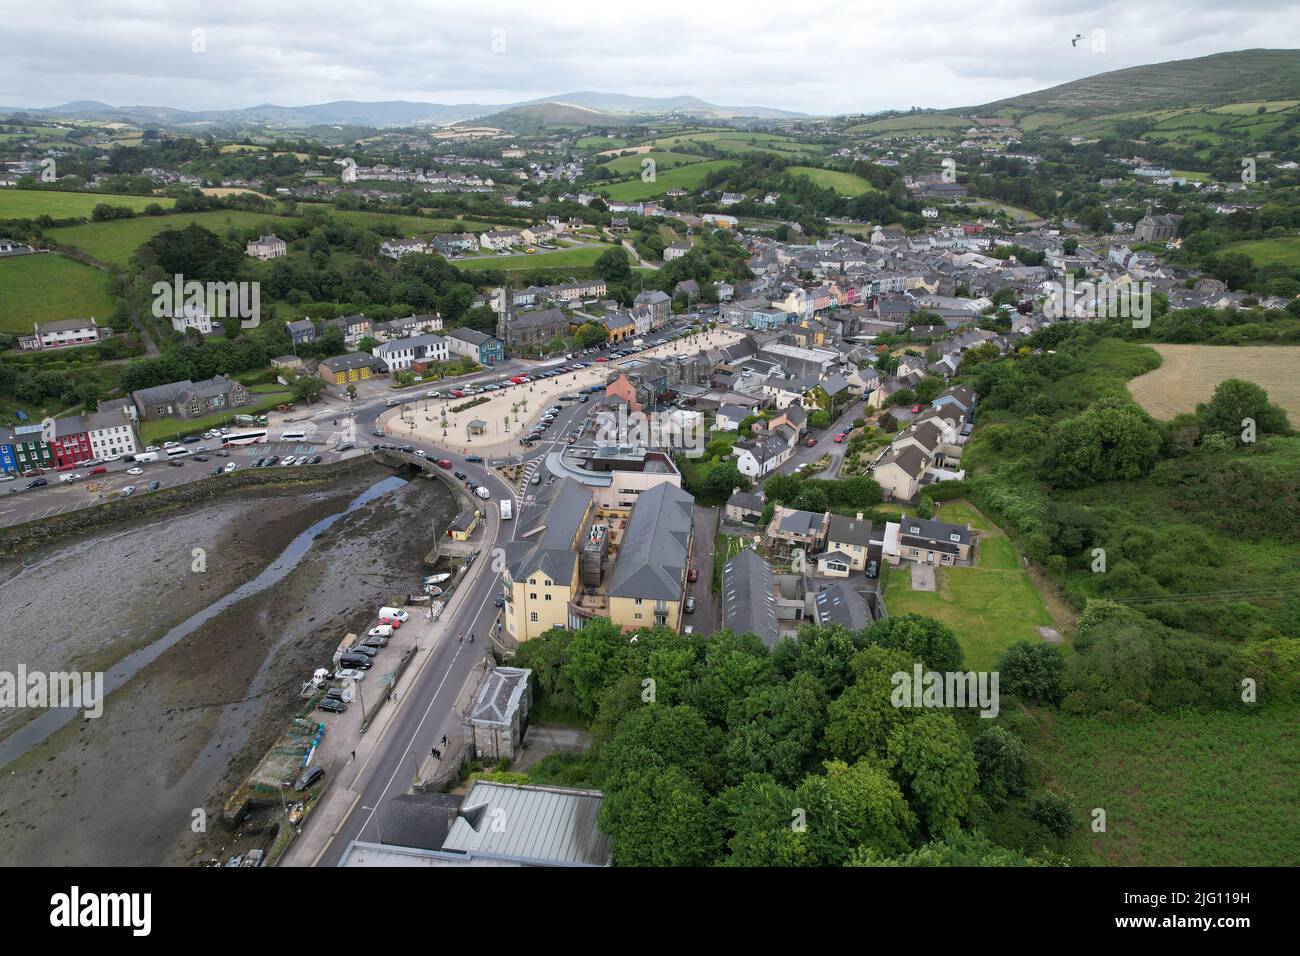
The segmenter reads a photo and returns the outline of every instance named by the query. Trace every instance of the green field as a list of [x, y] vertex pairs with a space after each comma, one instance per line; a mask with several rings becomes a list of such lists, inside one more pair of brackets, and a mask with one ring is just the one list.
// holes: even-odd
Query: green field
[[[126, 265], [135, 249], [165, 229], [182, 229], [194, 222], [221, 236], [231, 227], [274, 231], [278, 217], [267, 213], [223, 210], [185, 215], [153, 216], [78, 225], [50, 230], [48, 236], [56, 242], [74, 246], [100, 262]], [[372, 229], [382, 225], [392, 225], [402, 237], [457, 231], [481, 232], [493, 226], [477, 221], [355, 211], [338, 211], [325, 207], [332, 216]]]
[[849, 127], [845, 132], [865, 134], [869, 136], [884, 138], [917, 135], [940, 135], [949, 134], [968, 128], [973, 124], [968, 118], [942, 113], [926, 112], [877, 120]]
[[172, 198], [143, 196], [64, 192], [49, 190], [7, 190], [0, 190], [0, 219], [36, 218], [42, 215], [48, 215], [56, 219], [80, 217], [89, 217], [94, 207], [102, 203], [112, 206], [128, 207], [138, 212], [155, 203], [164, 208], [171, 208], [175, 202]]
[[865, 193], [878, 191], [868, 180], [853, 173], [822, 169], [814, 167], [796, 166], [788, 168], [787, 173], [804, 176], [819, 186], [832, 188], [841, 196], [855, 197]]
[[891, 614], [917, 613], [939, 619], [953, 629], [965, 654], [965, 665], [972, 669], [992, 669], [1003, 651], [1018, 640], [1042, 641], [1036, 628], [1052, 625], [1052, 620], [1033, 582], [1020, 566], [1014, 547], [1006, 535], [963, 502], [943, 502], [935, 519], [956, 524], [971, 523], [978, 530], [986, 532], [978, 542], [976, 567], [936, 568], [937, 592], [918, 592], [911, 590], [909, 562], [888, 570], [884, 600]]
[[1277, 263], [1294, 268], [1300, 267], [1300, 237], [1288, 237], [1284, 238], [1267, 239], [1234, 243], [1224, 246], [1219, 253], [1240, 253], [1249, 257], [1255, 265], [1260, 267]]
[[31, 334], [33, 323], [72, 317], [95, 317], [100, 324], [105, 324], [117, 305], [111, 294], [108, 275], [88, 265], [54, 254], [37, 254], [0, 260], [0, 329], [11, 332]]
[[657, 139], [652, 143], [659, 149], [671, 149], [676, 146], [694, 144], [708, 144], [723, 152], [738, 154], [759, 151], [771, 152], [800, 157], [809, 157], [821, 154], [822, 147], [801, 142], [791, 137], [768, 133], [727, 130], [728, 131], [696, 132]]
[[1294, 866], [1300, 863], [1300, 827], [1295, 826], [1296, 781], [1300, 776], [1300, 705], [1275, 703], [1252, 713], [1214, 712], [1148, 716], [1141, 720], [1106, 721], [1063, 714], [1042, 715], [1036, 732], [1031, 727], [1027, 740], [1049, 788], [1069, 795], [1077, 819], [1090, 822], [1094, 807], [1106, 810], [1106, 832], [1097, 834], [1081, 826], [1062, 849], [1077, 863], [1116, 866]]
[[600, 150], [622, 148], [628, 145], [625, 139], [600, 136], [586, 136], [578, 139], [574, 144], [576, 148], [587, 150]]
[[598, 191], [606, 193], [611, 199], [629, 202], [647, 199], [661, 195], [670, 189], [679, 188], [690, 190], [698, 187], [711, 172], [736, 166], [736, 162], [731, 160], [714, 160], [678, 167], [657, 175], [654, 182], [644, 182], [638, 179], [606, 186], [598, 187]]
[[47, 237], [61, 244], [73, 246], [100, 262], [125, 266], [137, 248], [162, 231], [169, 229], [182, 229], [194, 222], [221, 236], [229, 227], [246, 228], [259, 228], [269, 224], [273, 230], [276, 217], [260, 213], [224, 210], [185, 215], [153, 216], [86, 224], [49, 230]]
[[701, 161], [701, 156], [669, 151], [653, 150], [648, 153], [618, 157], [602, 164], [607, 169], [621, 175], [641, 172], [643, 160], [647, 158], [653, 159], [657, 170], [664, 170]]
[[531, 255], [514, 255], [506, 257], [493, 255], [457, 260], [453, 263], [457, 269], [474, 271], [496, 269], [507, 271], [521, 271], [546, 268], [589, 267], [611, 246], [597, 245], [550, 252], [541, 252]]

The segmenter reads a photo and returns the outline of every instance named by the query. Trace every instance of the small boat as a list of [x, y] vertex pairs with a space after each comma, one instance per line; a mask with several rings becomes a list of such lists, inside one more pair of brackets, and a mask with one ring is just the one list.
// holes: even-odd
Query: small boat
[[434, 585], [439, 584], [447, 580], [451, 577], [451, 573], [441, 573], [427, 576], [422, 579], [422, 583], [426, 585]]
[[426, 585], [424, 589], [426, 594], [432, 597], [438, 597], [443, 593], [443, 589], [433, 585]]

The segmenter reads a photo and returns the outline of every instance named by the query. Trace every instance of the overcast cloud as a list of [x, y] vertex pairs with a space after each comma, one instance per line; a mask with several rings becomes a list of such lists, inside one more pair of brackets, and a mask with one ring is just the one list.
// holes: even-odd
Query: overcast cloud
[[[898, 0], [875, 2], [687, 0], [536, 0], [524, 4], [507, 0], [359, 0], [187, 2], [183, 0], [0, 0], [0, 105], [49, 106], [88, 98], [116, 105], [155, 105], [194, 109], [230, 109], [267, 103], [294, 106], [341, 100], [411, 100], [444, 103], [505, 103], [584, 90], [651, 96], [694, 95], [721, 105], [760, 105], [821, 114], [974, 105], [1114, 69], [1233, 50], [1300, 46], [1300, 4], [1275, 0], [1072, 2], [1065, 0], [996, 0], [936, 3]], [[1105, 30], [1105, 52], [1093, 51], [1093, 30]], [[207, 52], [194, 52], [196, 32], [202, 30]]]

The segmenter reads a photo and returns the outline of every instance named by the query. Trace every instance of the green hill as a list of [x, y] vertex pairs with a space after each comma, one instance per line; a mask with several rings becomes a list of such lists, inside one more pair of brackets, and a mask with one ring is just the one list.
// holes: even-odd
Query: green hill
[[1255, 49], [1147, 65], [1099, 74], [1039, 91], [959, 111], [973, 115], [1007, 115], [1041, 111], [1062, 110], [1080, 117], [1125, 111], [1147, 111], [1193, 106], [1214, 106], [1229, 103], [1300, 98], [1300, 50], [1273, 50]]

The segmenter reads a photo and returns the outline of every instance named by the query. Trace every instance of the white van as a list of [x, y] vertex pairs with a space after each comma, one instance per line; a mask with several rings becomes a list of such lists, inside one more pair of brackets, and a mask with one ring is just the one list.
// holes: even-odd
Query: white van
[[378, 612], [378, 617], [383, 618], [388, 618], [405, 624], [409, 619], [409, 613], [403, 609], [390, 607], [381, 607]]
[[367, 634], [368, 637], [373, 637], [388, 639], [393, 636], [393, 628], [389, 625], [384, 625], [380, 624], [370, 629]]
[[500, 515], [501, 520], [508, 520], [512, 518], [512, 507], [513, 503], [511, 499], [502, 499], [499, 501]]
[[306, 432], [302, 430], [287, 430], [281, 434], [279, 440], [283, 442], [300, 442], [305, 440], [306, 436]]
[[138, 463], [143, 463], [154, 462], [158, 460], [158, 454], [155, 452], [142, 452], [144, 453], [139, 453], [134, 456], [134, 461]]

